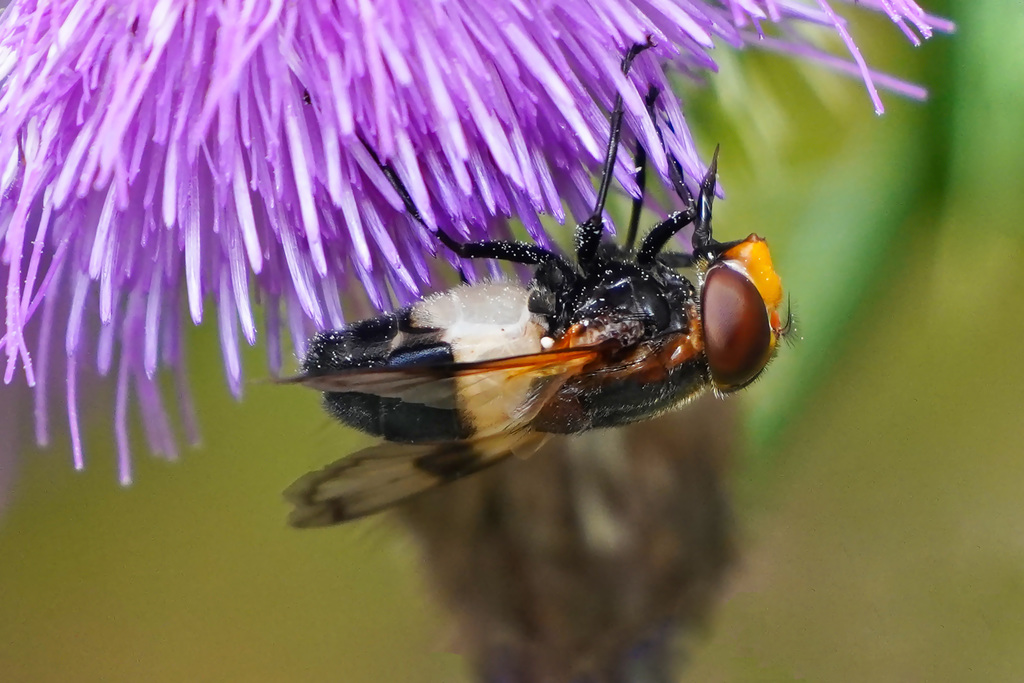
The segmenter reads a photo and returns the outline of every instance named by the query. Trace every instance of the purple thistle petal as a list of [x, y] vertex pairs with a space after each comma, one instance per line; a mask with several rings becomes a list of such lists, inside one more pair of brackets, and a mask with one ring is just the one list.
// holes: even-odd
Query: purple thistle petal
[[[171, 365], [180, 384], [184, 375], [180, 322], [185, 311], [197, 325], [215, 304], [228, 384], [236, 395], [242, 389], [241, 340], [253, 345], [260, 333], [251, 297], [263, 302], [269, 364], [279, 371], [282, 326], [286, 326], [298, 352], [312, 328], [343, 324], [339, 293], [357, 282], [375, 309], [414, 298], [430, 286], [433, 237], [405, 214], [403, 204], [362, 144], [364, 140], [398, 171], [427, 222], [472, 240], [506, 234], [508, 217], [517, 215], [537, 242], [549, 243], [536, 214], [584, 219], [594, 199], [592, 182], [608, 132], [607, 112], [617, 93], [625, 100], [628, 149], [641, 140], [663, 178], [669, 165], [642, 100], [650, 86], [665, 92], [656, 109], [668, 149], [679, 159], [690, 182], [705, 171], [677, 100], [668, 87], [667, 69], [697, 77], [714, 70], [713, 44], [784, 52], [860, 76], [879, 112], [878, 86], [917, 98], [923, 90], [869, 70], [836, 9], [851, 0], [599, 0], [595, 2], [354, 0], [343, 3], [271, 0], [211, 4], [174, 0], [15, 0], [0, 18], [0, 279], [5, 289], [2, 338], [4, 382], [34, 385], [37, 441], [48, 441], [47, 405], [59, 362], [53, 346], [64, 336], [67, 408], [75, 467], [84, 466], [79, 413], [86, 345], [96, 344], [95, 370], [114, 373], [116, 441], [122, 482], [130, 479], [127, 421], [134, 387], [151, 450], [172, 457], [175, 448], [156, 382], [161, 365]], [[907, 0], [860, 0], [860, 8], [884, 14], [913, 42], [954, 27]], [[797, 23], [818, 25], [841, 36], [853, 61], [812, 47], [786, 27]], [[624, 49], [651, 36], [658, 47], [640, 56], [628, 79], [617, 70]], [[625, 191], [636, 193], [631, 160], [623, 154], [614, 170]], [[194, 441], [195, 427], [184, 386], [178, 386], [186, 430]]]

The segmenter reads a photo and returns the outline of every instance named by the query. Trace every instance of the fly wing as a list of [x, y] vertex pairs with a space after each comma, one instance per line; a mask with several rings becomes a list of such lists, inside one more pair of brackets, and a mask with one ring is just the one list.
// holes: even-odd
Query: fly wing
[[527, 456], [539, 448], [548, 435], [521, 429], [516, 431], [508, 431], [473, 440], [411, 445], [387, 442], [367, 448], [299, 479], [284, 492], [285, 499], [295, 506], [288, 519], [290, 525], [299, 528], [330, 526], [373, 514], [433, 488], [477, 472], [501, 461], [510, 455]]
[[423, 492], [487, 468], [514, 454], [526, 457], [537, 449], [548, 436], [531, 430], [529, 424], [570, 376], [598, 357], [596, 348], [558, 351], [440, 367], [388, 368], [339, 372], [326, 376], [297, 378], [292, 380], [325, 391], [362, 391], [425, 401], [445, 390], [439, 383], [457, 380], [462, 384], [460, 391], [473, 393], [473, 403], [500, 405], [509, 382], [529, 377], [532, 388], [515, 406], [500, 406], [505, 419], [497, 420], [468, 440], [415, 444], [385, 442], [363, 450], [300, 478], [285, 491], [285, 498], [295, 506], [289, 517], [290, 525], [302, 528], [332, 525], [373, 514]]
[[[370, 394], [445, 409], [456, 408], [457, 393], [475, 385], [493, 384], [499, 389], [503, 378], [539, 378], [571, 374], [597, 358], [600, 350], [597, 346], [580, 348], [555, 350], [532, 354], [464, 363], [397, 367], [349, 368], [326, 373], [308, 373], [280, 380], [284, 383], [295, 383], [326, 392]], [[488, 391], [496, 395], [500, 391]]]

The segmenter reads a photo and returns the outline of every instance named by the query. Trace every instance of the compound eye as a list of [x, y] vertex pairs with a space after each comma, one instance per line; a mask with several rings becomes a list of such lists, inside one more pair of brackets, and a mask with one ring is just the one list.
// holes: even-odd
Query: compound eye
[[771, 356], [772, 338], [765, 302], [755, 286], [745, 275], [724, 265], [715, 265], [707, 272], [702, 293], [702, 314], [705, 350], [713, 381], [720, 390], [729, 391], [741, 388], [755, 378], [764, 368]]

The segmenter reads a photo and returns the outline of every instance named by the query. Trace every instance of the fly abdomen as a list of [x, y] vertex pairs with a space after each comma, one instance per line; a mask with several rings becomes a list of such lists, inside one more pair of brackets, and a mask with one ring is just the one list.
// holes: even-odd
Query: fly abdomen
[[[408, 308], [317, 335], [312, 339], [303, 364], [304, 375], [313, 378], [353, 369], [424, 367], [437, 371], [458, 364], [540, 353], [546, 328], [543, 319], [527, 310], [528, 290], [502, 281], [462, 286], [428, 298]], [[429, 397], [411, 387], [375, 392], [364, 384], [362, 391], [327, 391], [324, 395], [325, 409], [342, 423], [390, 441], [413, 443], [457, 441], [502, 430], [515, 419], [532, 389], [532, 375], [521, 372], [462, 377], [453, 376], [430, 383]], [[329, 388], [345, 387], [342, 382]]]
[[617, 427], [652, 418], [688, 402], [699, 396], [708, 386], [707, 372], [702, 361], [696, 359], [676, 366], [662, 381], [650, 382], [626, 380], [598, 387], [592, 390], [581, 392], [579, 399], [584, 410], [590, 419], [590, 428], [602, 428]]
[[697, 398], [709, 385], [706, 363], [699, 357], [677, 364], [662, 377], [646, 378], [640, 375], [629, 377], [619, 377], [612, 381], [603, 380], [600, 375], [582, 376], [568, 381], [532, 422], [532, 427], [543, 433], [572, 434], [599, 428], [613, 428], [652, 418]]
[[340, 422], [364, 432], [390, 441], [406, 443], [418, 443], [452, 441], [468, 438], [471, 432], [462, 424], [457, 410], [439, 408], [404, 401], [400, 399], [351, 392], [347, 393], [324, 393], [324, 408]]
[[[410, 319], [411, 309], [408, 308], [357, 323], [342, 329], [322, 333], [312, 338], [302, 367], [307, 374], [318, 375], [353, 368], [399, 367], [446, 365], [453, 362], [452, 349], [436, 329], [415, 327]], [[470, 433], [454, 408], [440, 408], [367, 393], [347, 392], [324, 392], [324, 407], [330, 415], [344, 424], [369, 434], [391, 441], [410, 443], [445, 441], [467, 438]]]

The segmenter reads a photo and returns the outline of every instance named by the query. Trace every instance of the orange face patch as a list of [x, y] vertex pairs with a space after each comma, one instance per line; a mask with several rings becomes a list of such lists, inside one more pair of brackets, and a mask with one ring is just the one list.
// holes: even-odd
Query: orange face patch
[[781, 304], [783, 295], [781, 281], [774, 268], [767, 241], [752, 233], [747, 239], [728, 250], [723, 255], [723, 259], [735, 261], [742, 265], [747, 274], [763, 298], [769, 312], [774, 312]]

